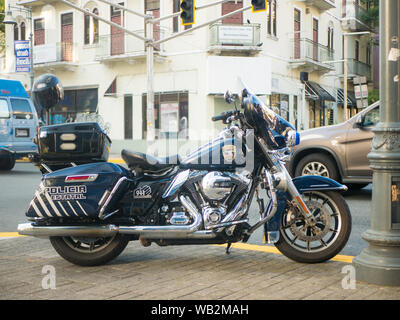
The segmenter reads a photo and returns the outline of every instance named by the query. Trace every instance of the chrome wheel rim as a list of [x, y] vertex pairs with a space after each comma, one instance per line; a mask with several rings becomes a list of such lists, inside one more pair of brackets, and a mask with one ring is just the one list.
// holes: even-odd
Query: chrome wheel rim
[[93, 253], [98, 252], [109, 246], [111, 242], [112, 242], [116, 235], [113, 235], [115, 236], [104, 238], [94, 238], [72, 237], [63, 237], [64, 241], [69, 247], [75, 251], [83, 253]]
[[297, 209], [290, 208], [282, 217], [281, 233], [287, 243], [295, 249], [302, 252], [309, 253], [313, 253], [320, 252], [325, 250], [334, 244], [340, 233], [342, 225], [342, 218], [338, 207], [332, 198], [323, 193], [314, 191], [312, 192], [305, 192], [302, 196], [304, 201], [314, 216], [315, 220], [314, 226], [307, 224], [304, 218]]
[[315, 161], [314, 161], [306, 164], [302, 170], [302, 175], [317, 175], [327, 177], [329, 178], [330, 177], [328, 169], [323, 163]]

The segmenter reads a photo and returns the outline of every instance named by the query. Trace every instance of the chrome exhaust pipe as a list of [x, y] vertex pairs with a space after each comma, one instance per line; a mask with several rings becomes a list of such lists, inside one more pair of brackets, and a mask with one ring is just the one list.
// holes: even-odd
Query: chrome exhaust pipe
[[[182, 204], [187, 210], [190, 215], [193, 219], [192, 224], [179, 226], [175, 225], [159, 226], [120, 226], [119, 231], [121, 234], [140, 235], [141, 238], [146, 239], [180, 239], [191, 238], [200, 236], [199, 234], [190, 236], [195, 232], [201, 227], [202, 221], [202, 217], [188, 197], [180, 196], [180, 200]], [[209, 233], [201, 233], [209, 238], [212, 235]]]
[[32, 223], [25, 223], [23, 224], [19, 224], [17, 229], [19, 234], [22, 235], [39, 237], [62, 236], [73, 236], [77, 237], [81, 236], [90, 237], [109, 237], [117, 234], [119, 230], [118, 226], [112, 225], [82, 226], [36, 226]]
[[203, 231], [205, 230], [198, 231], [202, 224], [202, 217], [188, 197], [181, 196], [180, 200], [182, 204], [187, 210], [193, 219], [192, 224], [179, 226], [174, 225], [162, 226], [118, 226], [110, 224], [106, 225], [80, 226], [36, 226], [32, 223], [27, 223], [18, 225], [18, 233], [21, 235], [40, 237], [61, 236], [90, 237], [109, 237], [118, 233], [130, 235], [138, 235], [144, 239], [211, 239], [217, 236], [211, 230]]

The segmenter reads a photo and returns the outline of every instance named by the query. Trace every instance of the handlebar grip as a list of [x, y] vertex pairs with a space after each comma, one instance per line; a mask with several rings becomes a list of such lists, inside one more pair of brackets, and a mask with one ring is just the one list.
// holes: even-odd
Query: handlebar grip
[[233, 116], [233, 111], [225, 111], [227, 112], [223, 112], [219, 115], [215, 116], [212, 117], [212, 121], [215, 121], [224, 120], [231, 116], [232, 114]]

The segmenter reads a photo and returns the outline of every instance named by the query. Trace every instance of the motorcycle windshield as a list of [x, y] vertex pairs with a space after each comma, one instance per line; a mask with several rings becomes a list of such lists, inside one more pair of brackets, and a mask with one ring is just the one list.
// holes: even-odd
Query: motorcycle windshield
[[270, 148], [275, 150], [287, 147], [292, 147], [299, 144], [300, 140], [300, 135], [290, 123], [274, 112], [269, 108], [254, 94], [243, 84], [242, 99], [242, 106], [246, 109], [244, 113], [247, 121], [251, 125]]

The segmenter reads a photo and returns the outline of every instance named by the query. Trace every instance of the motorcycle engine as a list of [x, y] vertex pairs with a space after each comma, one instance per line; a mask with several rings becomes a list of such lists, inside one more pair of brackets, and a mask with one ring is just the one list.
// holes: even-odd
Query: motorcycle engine
[[227, 213], [227, 209], [230, 197], [234, 198], [236, 193], [239, 193], [247, 189], [248, 182], [243, 180], [238, 176], [234, 174], [215, 171], [213, 171], [206, 174], [201, 181], [200, 188], [208, 204], [202, 207], [203, 220], [206, 227], [220, 223]]

